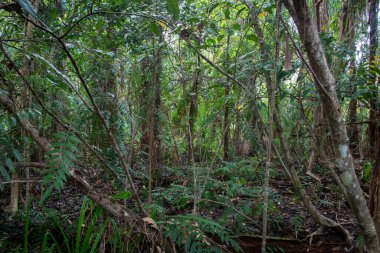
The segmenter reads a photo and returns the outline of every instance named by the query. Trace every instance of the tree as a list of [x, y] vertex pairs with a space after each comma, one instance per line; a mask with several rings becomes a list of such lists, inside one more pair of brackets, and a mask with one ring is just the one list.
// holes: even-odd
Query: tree
[[297, 27], [300, 38], [305, 48], [318, 92], [321, 98], [321, 102], [328, 122], [334, 148], [334, 152], [340, 177], [343, 183], [348, 196], [348, 200], [352, 208], [361, 230], [369, 252], [380, 252], [379, 240], [365, 199], [353, 166], [353, 159], [349, 147], [349, 142], [345, 125], [343, 119], [335, 88], [336, 82], [327, 63], [326, 58], [320, 40], [315, 22], [311, 15], [306, 1], [289, 1], [282, 1], [288, 10]]

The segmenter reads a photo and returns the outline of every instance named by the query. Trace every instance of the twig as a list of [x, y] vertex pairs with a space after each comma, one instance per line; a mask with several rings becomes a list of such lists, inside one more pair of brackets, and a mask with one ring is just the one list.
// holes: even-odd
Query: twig
[[14, 180], [5, 182], [1, 182], [2, 184], [6, 184], [21, 183], [31, 183], [38, 182], [42, 182], [42, 179], [30, 179], [28, 180]]

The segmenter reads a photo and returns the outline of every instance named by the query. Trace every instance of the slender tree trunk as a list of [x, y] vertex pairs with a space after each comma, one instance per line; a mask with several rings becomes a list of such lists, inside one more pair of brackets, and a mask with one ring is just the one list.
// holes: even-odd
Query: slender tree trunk
[[329, 19], [328, 8], [328, 0], [314, 0], [315, 6], [316, 19], [317, 23], [318, 31], [321, 32], [327, 32], [329, 27], [328, 26]]
[[[370, 102], [370, 109], [368, 130], [369, 146], [370, 157], [374, 158], [374, 165], [372, 169], [372, 178], [370, 190], [370, 197], [369, 206], [372, 217], [373, 217], [378, 236], [380, 239], [380, 123], [380, 111], [378, 89], [378, 82], [375, 78], [369, 82], [373, 88], [373, 96]], [[378, 16], [379, 0], [371, 0], [369, 4], [369, 23], [370, 27], [369, 36], [369, 62], [370, 68], [375, 64], [371, 63], [376, 60], [375, 57], [378, 44], [378, 35], [377, 31], [378, 27]]]
[[199, 54], [197, 57], [197, 61], [194, 80], [192, 86], [190, 90], [190, 101], [189, 118], [188, 122], [189, 126], [189, 130], [187, 135], [188, 137], [188, 149], [187, 153], [188, 161], [190, 161], [193, 165], [195, 161], [194, 156], [194, 125], [196, 120], [198, 108], [198, 92], [200, 80], [200, 75], [201, 71], [200, 66], [201, 60]]
[[[18, 210], [18, 204], [19, 200], [20, 188], [18, 183], [11, 183], [11, 199], [10, 208], [13, 214]], [[33, 71], [33, 61], [24, 55], [23, 62], [24, 66], [22, 70], [25, 76], [29, 76]], [[24, 109], [29, 106], [29, 93], [26, 87], [24, 87], [20, 100], [21, 109]], [[26, 21], [25, 26], [25, 34], [28, 39], [33, 37], [32, 33], [34, 26], [30, 21]], [[24, 162], [28, 162], [30, 157], [29, 150], [31, 145], [24, 143], [23, 150]], [[26, 183], [26, 194], [25, 201], [26, 199], [25, 207], [28, 205], [30, 192], [30, 183]], [[12, 175], [12, 180], [16, 181], [19, 179], [19, 175], [18, 168], [15, 168], [15, 172]], [[39, 0], [34, 0], [30, 2], [34, 8], [38, 10]], [[30, 174], [28, 166], [25, 170], [25, 174], [26, 178], [29, 178]], [[21, 128], [21, 138], [25, 137], [25, 130]], [[25, 49], [31, 46], [27, 45]]]
[[[277, 19], [276, 30], [275, 47], [275, 51], [273, 69], [273, 80], [267, 84], [267, 92], [269, 99], [269, 116], [268, 123], [269, 121], [268, 134], [268, 144], [266, 148], [267, 154], [267, 162], [265, 167], [264, 190], [264, 196], [263, 217], [263, 221], [262, 242], [261, 253], [266, 253], [266, 238], [267, 234], [268, 212], [269, 189], [270, 171], [272, 164], [272, 156], [273, 134], [273, 123], [274, 115], [277, 109], [276, 106], [276, 102], [275, 93], [277, 81], [277, 64], [279, 53], [279, 20]], [[278, 16], [281, 10], [277, 4], [276, 13], [277, 18]], [[260, 27], [256, 23], [256, 28], [261, 35]], [[258, 22], [257, 18], [255, 21]], [[263, 40], [263, 38], [260, 39]]]
[[282, 0], [291, 15], [297, 27], [302, 42], [306, 51], [311, 69], [313, 73], [317, 90], [321, 98], [322, 105], [329, 125], [332, 140], [334, 148], [334, 152], [340, 177], [347, 191], [348, 199], [364, 238], [368, 252], [380, 252], [379, 242], [373, 222], [357, 177], [354, 169], [353, 160], [349, 147], [349, 142], [345, 125], [342, 115], [339, 102], [336, 91], [336, 82], [329, 68], [318, 33], [317, 26], [314, 21], [305, 0], [294, 1]]
[[[355, 25], [354, 27], [355, 20], [354, 11], [353, 11], [355, 3], [353, 0], [345, 0], [343, 3], [342, 12], [340, 42], [349, 46], [350, 50], [355, 51], [355, 44], [354, 40], [355, 32]], [[356, 99], [351, 99], [349, 103], [348, 112], [348, 126], [347, 131], [350, 142], [350, 149], [354, 158], [359, 158], [359, 131], [357, 123], [357, 104], [358, 104]], [[355, 55], [353, 55], [348, 65], [349, 69], [348, 69], [352, 80], [356, 73], [355, 66]], [[356, 92], [356, 85], [352, 85], [350, 89], [351, 96]], [[345, 71], [345, 64], [338, 59], [339, 63], [336, 65], [341, 66], [342, 71]]]
[[[162, 47], [160, 46], [155, 53], [155, 62], [149, 66], [152, 71], [152, 76], [148, 81], [149, 89], [149, 94], [145, 101], [148, 105], [147, 118], [147, 129], [146, 129], [148, 149], [148, 203], [151, 203], [151, 195], [153, 187], [153, 182], [157, 180], [159, 176], [160, 158], [160, 150], [161, 142], [159, 134], [160, 120], [161, 92], [160, 79], [162, 68]], [[161, 35], [157, 43], [161, 44], [163, 35]]]
[[[378, 96], [377, 92], [379, 87], [375, 88], [376, 83], [376, 78], [374, 79], [369, 83], [375, 87], [372, 87], [373, 91], [373, 96], [370, 102], [370, 110], [368, 131], [370, 154], [372, 157], [376, 157], [380, 137], [379, 134], [379, 130], [378, 121], [380, 120], [379, 115], [379, 109], [377, 105]], [[369, 3], [369, 30], [370, 28], [369, 35], [369, 64], [371, 69], [373, 64], [372, 62], [376, 60], [375, 58], [378, 45], [378, 36], [377, 32], [378, 26], [378, 12], [379, 0], [370, 0]]]
[[[227, 77], [224, 93], [225, 102], [224, 109], [223, 131], [223, 160], [228, 160], [229, 158], [229, 148], [230, 136], [229, 138], [230, 132], [229, 116], [230, 110], [230, 100], [229, 98], [231, 86], [231, 82], [230, 78]], [[229, 68], [230, 56], [229, 54], [230, 44], [229, 20], [227, 20], [227, 34], [226, 55], [225, 67]]]
[[[313, 139], [312, 153], [308, 163], [307, 174], [313, 177], [314, 173], [313, 174], [312, 170], [315, 164], [319, 160], [322, 150], [328, 150], [323, 147], [323, 144], [327, 144], [329, 142], [325, 143], [320, 141], [323, 137], [326, 132], [325, 122], [325, 118], [324, 116], [322, 107], [319, 102], [313, 112], [313, 127], [315, 131], [313, 131], [313, 136], [312, 141]], [[329, 20], [328, 11], [328, 0], [314, 0], [315, 6], [316, 20], [319, 33], [328, 31], [328, 24]]]

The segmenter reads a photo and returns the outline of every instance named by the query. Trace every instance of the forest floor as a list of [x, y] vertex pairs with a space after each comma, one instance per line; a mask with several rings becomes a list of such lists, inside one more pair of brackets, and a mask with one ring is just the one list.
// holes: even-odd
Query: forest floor
[[[296, 196], [290, 182], [280, 174], [274, 176], [271, 181], [271, 202], [269, 207], [268, 244], [269, 252], [345, 252], [346, 243], [341, 234], [333, 230], [327, 230], [322, 235], [314, 237], [310, 247], [308, 236], [318, 228]], [[262, 198], [260, 193], [256, 197], [241, 191], [236, 191], [229, 197], [230, 205], [220, 205], [215, 201], [205, 205], [200, 204], [198, 211], [201, 216], [220, 222], [223, 219], [226, 223], [228, 228], [236, 235], [236, 239], [245, 252], [259, 252], [261, 241], [261, 212]], [[74, 224], [78, 219], [82, 201], [82, 194], [78, 192], [71, 186], [67, 186], [65, 189], [52, 195], [46, 203], [45, 207], [50, 209], [49, 214], [39, 206], [37, 201], [33, 202], [30, 210], [29, 243], [32, 244], [41, 241], [46, 230], [53, 228], [52, 233], [59, 233], [47, 216], [52, 213], [68, 224]], [[356, 238], [360, 238], [358, 234], [358, 228], [347, 204], [332, 178], [323, 179], [320, 183], [306, 176], [302, 179], [305, 187], [310, 194], [315, 205], [322, 214], [338, 222]], [[0, 252], [13, 252], [17, 248], [22, 248], [24, 236], [24, 230], [25, 220], [18, 216], [12, 217], [5, 211], [9, 201], [9, 189], [1, 192], [0, 201]], [[190, 198], [178, 207], [169, 206], [163, 202], [166, 208], [165, 215], [190, 214], [192, 209], [192, 202]], [[177, 184], [180, 179], [183, 185], [187, 184], [186, 180], [181, 179], [169, 174], [163, 181], [163, 189]], [[247, 188], [255, 188], [260, 181], [254, 180], [245, 180], [242, 184]], [[233, 214], [234, 210], [227, 212], [233, 204], [233, 209], [249, 215], [249, 220]], [[213, 190], [220, 195], [229, 195], [223, 191], [219, 191], [223, 188]], [[231, 179], [220, 177], [221, 182], [230, 182]], [[232, 186], [227, 183], [223, 186], [227, 189]], [[109, 187], [98, 185], [106, 191]], [[355, 243], [360, 246], [360, 240], [357, 239]]]

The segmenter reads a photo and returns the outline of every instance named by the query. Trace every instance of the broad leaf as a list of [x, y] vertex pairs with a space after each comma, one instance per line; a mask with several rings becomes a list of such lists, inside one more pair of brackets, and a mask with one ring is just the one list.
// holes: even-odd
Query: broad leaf
[[179, 17], [180, 11], [179, 7], [179, 3], [178, 0], [168, 0], [166, 1], [167, 3], [167, 8], [170, 14], [172, 14], [172, 15], [174, 19], [178, 19]]
[[129, 199], [132, 195], [133, 194], [129, 191], [125, 191], [127, 192], [123, 192], [113, 195], [112, 198], [116, 200], [117, 199]]

